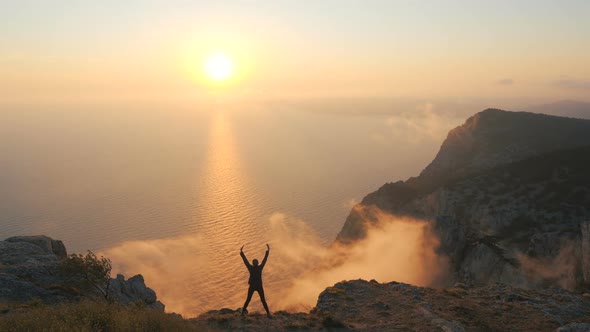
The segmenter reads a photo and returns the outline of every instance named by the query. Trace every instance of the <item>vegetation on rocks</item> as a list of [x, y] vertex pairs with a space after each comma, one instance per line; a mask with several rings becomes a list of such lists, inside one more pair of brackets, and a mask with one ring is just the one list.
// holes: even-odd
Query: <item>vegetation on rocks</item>
[[91, 287], [98, 291], [106, 301], [110, 301], [109, 292], [112, 266], [109, 259], [101, 256], [99, 259], [92, 251], [88, 251], [86, 255], [78, 254], [72, 254], [60, 262], [60, 272], [71, 282], [79, 284], [84, 287]]
[[146, 286], [144, 278], [139, 274], [127, 279], [121, 274], [111, 279], [111, 264], [108, 258], [98, 257], [93, 253], [67, 255], [65, 247], [61, 241], [52, 239], [46, 236], [19, 236], [0, 241], [0, 303], [28, 303], [32, 301], [37, 301], [48, 304], [75, 303], [83, 300], [96, 299], [130, 306], [141, 305], [151, 309], [164, 311], [164, 305], [158, 300], [154, 291]]
[[500, 284], [472, 288], [462, 284], [446, 289], [436, 289], [414, 286], [397, 282], [381, 283], [375, 281], [353, 280], [338, 283], [322, 292], [315, 307], [310, 312], [291, 313], [283, 311], [274, 312], [272, 318], [256, 312], [242, 317], [239, 310], [227, 309], [213, 310], [191, 319], [184, 319], [179, 315], [150, 310], [142, 306], [124, 306], [119, 304], [84, 300], [79, 303], [50, 305], [35, 301], [24, 304], [0, 304], [0, 331], [288, 331], [292, 330], [309, 331], [539, 331], [587, 331], [590, 327], [590, 295], [570, 292], [557, 288], [539, 290], [518, 288]]

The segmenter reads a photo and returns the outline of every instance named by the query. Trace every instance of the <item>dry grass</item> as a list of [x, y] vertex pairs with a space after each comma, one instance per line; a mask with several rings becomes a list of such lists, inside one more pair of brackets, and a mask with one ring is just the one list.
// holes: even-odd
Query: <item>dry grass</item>
[[4, 304], [0, 305], [0, 331], [123, 331], [202, 331], [193, 324], [179, 316], [142, 308], [130, 308], [119, 305], [87, 301], [74, 304], [47, 305], [38, 303], [31, 303], [27, 305], [16, 305]]

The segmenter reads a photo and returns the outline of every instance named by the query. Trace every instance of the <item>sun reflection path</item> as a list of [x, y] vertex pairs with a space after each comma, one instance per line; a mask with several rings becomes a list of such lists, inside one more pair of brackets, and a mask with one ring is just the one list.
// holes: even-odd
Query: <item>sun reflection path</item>
[[[145, 278], [146, 284], [155, 290], [159, 298], [166, 306], [166, 311], [180, 313], [187, 317], [192, 317], [211, 309], [228, 308], [236, 309], [242, 305], [246, 295], [248, 275], [239, 256], [239, 248], [245, 244], [245, 251], [249, 259], [262, 258], [268, 238], [269, 214], [265, 209], [270, 204], [264, 193], [255, 186], [253, 181], [246, 173], [236, 150], [228, 115], [218, 111], [213, 118], [205, 168], [196, 178], [194, 203], [190, 204], [192, 221], [182, 236], [141, 241], [128, 241], [100, 253], [113, 259], [113, 272], [131, 276], [140, 272]], [[253, 301], [249, 309], [256, 311], [263, 311], [259, 301]], [[272, 295], [266, 298], [272, 302]]]
[[[260, 209], [264, 202], [253, 185], [241, 164], [239, 156], [236, 152], [229, 115], [219, 110], [213, 119], [207, 160], [203, 175], [198, 179], [198, 191], [202, 194], [193, 215], [194, 229], [190, 230], [204, 239], [207, 245], [205, 258], [209, 261], [208, 268], [199, 284], [190, 285], [191, 291], [198, 299], [194, 306], [203, 306], [194, 310], [199, 311], [212, 308], [240, 306], [244, 300], [246, 289], [247, 272], [238, 256], [240, 246], [246, 244], [245, 250], [250, 259], [262, 256], [267, 239], [263, 238], [266, 216]], [[226, 294], [221, 299], [218, 294]], [[257, 310], [255, 302], [253, 308]], [[204, 287], [208, 292], [203, 292]]]

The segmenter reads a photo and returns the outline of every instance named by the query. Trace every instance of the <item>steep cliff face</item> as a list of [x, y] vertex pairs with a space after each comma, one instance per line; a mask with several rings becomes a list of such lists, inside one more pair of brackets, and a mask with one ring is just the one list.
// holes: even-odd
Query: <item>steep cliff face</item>
[[[465, 124], [451, 131], [434, 160], [418, 177], [386, 185], [364, 198], [361, 204], [375, 206], [392, 214], [410, 216], [432, 222], [440, 239], [439, 252], [450, 257], [452, 273], [456, 281], [480, 284], [497, 281], [519, 285], [536, 285], [557, 284], [568, 289], [590, 284], [588, 276], [588, 223], [590, 219], [590, 151], [590, 121], [527, 113], [516, 113], [497, 110], [486, 110], [468, 119]], [[353, 210], [338, 237], [338, 241], [349, 242], [363, 237], [366, 224], [377, 220]], [[551, 264], [554, 271], [546, 269]]]
[[[414, 200], [397, 211], [401, 214], [409, 214], [433, 221], [441, 240], [440, 252], [450, 257], [457, 279], [463, 282], [484, 283], [498, 281], [521, 285], [542, 285], [549, 282], [572, 289], [579, 285], [590, 284], [590, 279], [584, 276], [583, 270], [587, 264], [584, 257], [590, 253], [584, 244], [587, 239], [587, 225], [590, 218], [590, 175], [587, 171], [590, 167], [590, 146], [571, 150], [554, 152], [504, 166], [448, 184], [427, 195]], [[544, 268], [551, 265], [551, 270]]]

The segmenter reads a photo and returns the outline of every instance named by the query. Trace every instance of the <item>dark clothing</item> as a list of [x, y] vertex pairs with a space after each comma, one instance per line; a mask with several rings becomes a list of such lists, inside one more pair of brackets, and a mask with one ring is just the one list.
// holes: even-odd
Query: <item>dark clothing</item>
[[248, 293], [246, 301], [243, 307], [243, 312], [246, 310], [251, 300], [254, 291], [257, 291], [259, 295], [264, 308], [268, 315], [269, 314], [270, 314], [268, 306], [265, 299], [264, 291], [262, 287], [262, 286], [258, 288], [256, 287], [250, 286], [248, 290]]
[[262, 271], [266, 263], [270, 251], [266, 251], [264, 258], [261, 264], [257, 266], [251, 265], [248, 261], [244, 253], [242, 251], [240, 254], [250, 274], [249, 280], [248, 282], [250, 286], [262, 288]]
[[242, 311], [244, 314], [251, 300], [252, 296], [255, 291], [259, 294], [262, 304], [268, 315], [270, 315], [269, 309], [265, 299], [264, 291], [262, 283], [262, 271], [266, 263], [269, 253], [268, 249], [265, 254], [264, 258], [261, 264], [257, 266], [254, 266], [249, 263], [244, 253], [240, 251], [240, 256], [241, 256], [250, 274], [249, 280], [248, 282], [250, 286], [248, 290], [247, 298]]

